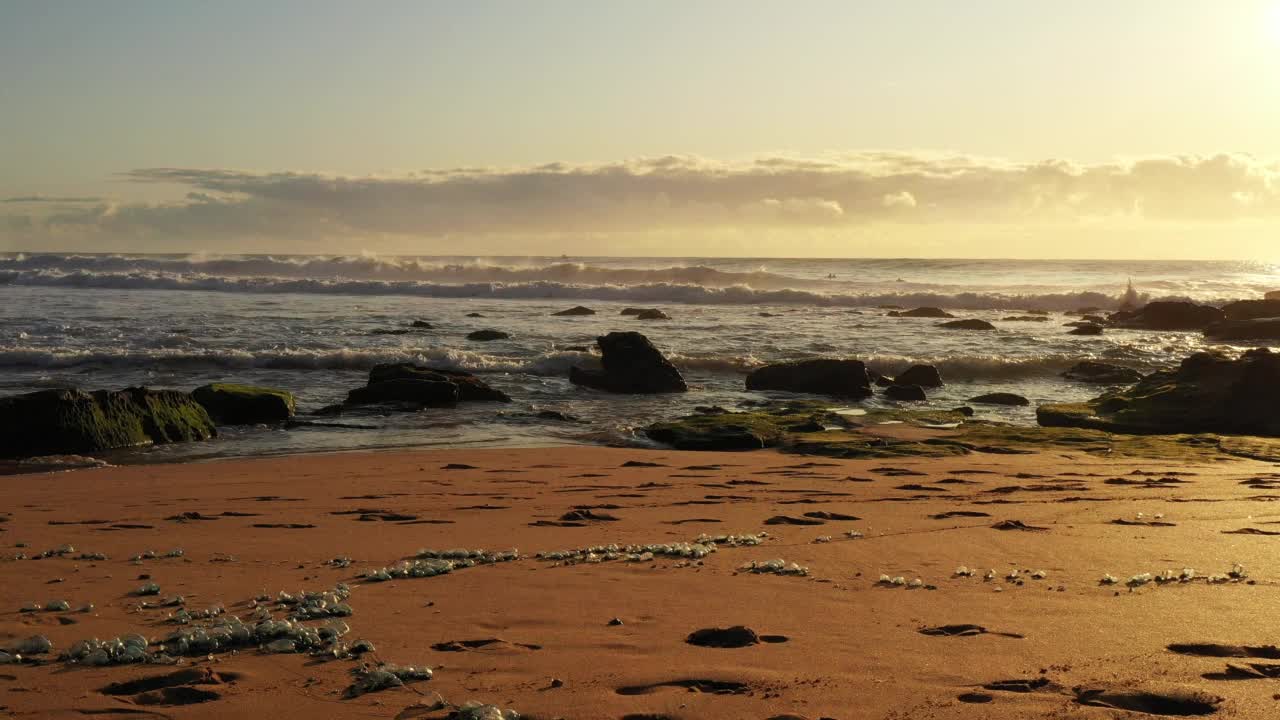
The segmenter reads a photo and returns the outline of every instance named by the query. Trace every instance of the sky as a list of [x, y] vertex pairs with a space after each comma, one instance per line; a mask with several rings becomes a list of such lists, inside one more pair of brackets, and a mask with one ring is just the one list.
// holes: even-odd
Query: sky
[[852, 0], [494, 1], [352, 3], [332, 1], [0, 0], [0, 251], [90, 251], [897, 257], [1023, 257], [1230, 258], [1280, 261], [1280, 0], [1079, 0], [1065, 4], [1011, 0], [856, 2]]

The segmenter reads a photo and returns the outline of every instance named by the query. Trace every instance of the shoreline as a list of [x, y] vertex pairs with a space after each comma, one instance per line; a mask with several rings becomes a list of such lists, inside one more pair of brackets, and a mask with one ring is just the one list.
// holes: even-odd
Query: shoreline
[[[1267, 487], [1280, 488], [1280, 465], [1245, 459], [1202, 463], [1066, 452], [847, 460], [794, 454], [565, 446], [552, 448], [399, 450], [329, 453], [79, 470], [43, 480], [5, 477], [0, 538], [7, 558], [73, 544], [76, 555], [0, 562], [0, 648], [41, 633], [61, 652], [83, 638], [140, 633], [153, 640], [214, 620], [178, 625], [166, 620], [178, 607], [146, 609], [142, 604], [180, 595], [191, 613], [218, 605], [245, 620], [261, 605], [283, 618], [277, 595], [350, 586], [347, 643], [367, 639], [376, 650], [355, 661], [245, 648], [183, 657], [179, 663], [87, 667], [46, 656], [42, 664], [0, 665], [0, 692], [0, 707], [15, 717], [83, 717], [85, 712], [133, 712], [148, 717], [447, 717], [447, 710], [427, 710], [437, 692], [455, 706], [471, 700], [513, 708], [531, 718], [692, 718], [841, 717], [1018, 718], [1075, 712], [1082, 718], [1110, 717], [1070, 688], [1096, 690], [1123, 704], [1152, 693], [1176, 703], [1202, 702], [1225, 715], [1262, 717], [1276, 709], [1269, 683], [1209, 680], [1235, 660], [1169, 651], [1180, 642], [1256, 647], [1275, 643], [1255, 622], [1280, 592], [1280, 569], [1269, 534], [1280, 518]], [[700, 535], [769, 533], [758, 545], [723, 545], [703, 557], [572, 562], [538, 559], [539, 553], [610, 544], [690, 543]], [[363, 575], [431, 547], [521, 551], [518, 560], [461, 569], [436, 577], [371, 581]], [[360, 662], [431, 666], [435, 678], [347, 699], [343, 694]], [[700, 648], [684, 640], [697, 630], [736, 625], [776, 640], [737, 648]], [[193, 668], [210, 674], [161, 690], [111, 695], [104, 687]], [[741, 568], [777, 558], [808, 569], [804, 576], [758, 574]], [[1126, 579], [1193, 567], [1192, 581], [1125, 586]], [[71, 611], [19, 612], [24, 603], [67, 599]], [[920, 631], [966, 623], [979, 627], [949, 638]], [[146, 581], [160, 585], [158, 597], [131, 596]], [[1248, 577], [1216, 582], [1238, 562]], [[880, 574], [904, 578], [905, 587], [877, 583]], [[1014, 680], [1030, 682], [1030, 692], [1010, 692]], [[974, 578], [954, 575], [960, 565], [978, 570]], [[1117, 586], [1098, 585], [1105, 573], [1119, 578]], [[106, 559], [76, 559], [79, 553], [102, 553]], [[148, 549], [158, 557], [130, 561]]]

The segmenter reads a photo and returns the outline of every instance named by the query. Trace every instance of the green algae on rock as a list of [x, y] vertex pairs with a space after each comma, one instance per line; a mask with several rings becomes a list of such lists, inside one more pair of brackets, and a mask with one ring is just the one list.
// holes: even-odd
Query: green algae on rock
[[206, 410], [187, 393], [135, 387], [119, 391], [46, 390], [0, 399], [0, 457], [23, 457], [70, 453], [89, 453], [118, 448], [209, 439], [217, 434], [214, 424]]
[[203, 406], [216, 423], [223, 425], [235, 425], [284, 422], [295, 414], [295, 400], [290, 392], [273, 388], [230, 383], [213, 383], [196, 388], [192, 393], [192, 398]]

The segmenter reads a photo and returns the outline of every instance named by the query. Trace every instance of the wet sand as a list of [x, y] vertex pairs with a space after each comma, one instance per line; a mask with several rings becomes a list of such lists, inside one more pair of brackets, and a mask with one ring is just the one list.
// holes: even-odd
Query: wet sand
[[[773, 453], [689, 453], [593, 447], [344, 454], [95, 469], [0, 478], [0, 648], [39, 634], [55, 644], [41, 663], [0, 665], [0, 715], [48, 718], [122, 717], [439, 718], [449, 713], [426, 709], [436, 699], [489, 702], [537, 718], [1101, 718], [1201, 714], [1262, 719], [1280, 713], [1280, 625], [1280, 466], [1241, 459], [1194, 466], [1066, 453], [926, 459], [842, 461]], [[173, 609], [144, 609], [132, 592], [148, 581], [160, 585], [160, 598], [181, 593], [189, 611], [220, 604], [245, 619], [256, 596], [351, 585], [348, 641], [366, 639], [377, 649], [356, 662], [244, 650], [183, 659], [180, 664], [86, 667], [55, 658], [80, 639], [139, 633], [158, 640], [179, 628], [166, 620]], [[537, 559], [535, 553], [597, 545], [689, 542], [700, 535], [761, 533], [769, 535], [759, 546], [723, 546], [698, 562], [672, 558], [569, 564]], [[367, 582], [360, 575], [430, 548], [520, 549], [520, 560], [460, 569], [436, 577]], [[352, 667], [380, 662], [431, 666], [434, 679], [347, 699]], [[694, 631], [740, 625], [768, 640], [742, 647], [702, 647], [685, 641]], [[1131, 575], [1194, 568], [1195, 580], [1125, 586]], [[777, 558], [807, 568], [805, 576], [749, 573], [740, 567]], [[126, 688], [104, 688], [191, 668], [212, 670]], [[20, 612], [24, 605], [61, 599], [71, 611]], [[64, 544], [75, 546], [74, 555], [18, 560]], [[1208, 581], [1239, 563], [1247, 577]], [[326, 563], [339, 555], [354, 559], [348, 568]], [[960, 565], [977, 571], [973, 577], [954, 577]], [[107, 560], [76, 559], [82, 553], [103, 553]], [[162, 557], [130, 561], [149, 549]], [[881, 574], [909, 584], [885, 586]]]

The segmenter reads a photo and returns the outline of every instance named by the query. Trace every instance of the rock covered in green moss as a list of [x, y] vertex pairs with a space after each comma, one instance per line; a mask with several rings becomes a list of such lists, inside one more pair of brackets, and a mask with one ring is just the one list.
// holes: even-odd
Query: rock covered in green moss
[[674, 420], [655, 423], [646, 428], [646, 434], [652, 439], [680, 450], [753, 450], [780, 445], [786, 434], [775, 418], [765, 413], [725, 413], [697, 414]]
[[202, 405], [216, 423], [223, 425], [235, 425], [284, 422], [295, 414], [295, 400], [290, 392], [273, 388], [230, 383], [213, 383], [196, 388], [192, 393], [192, 399]]
[[1107, 393], [1086, 403], [1041, 405], [1037, 411], [1037, 419], [1043, 427], [1079, 427], [1126, 433], [1218, 433], [1280, 436], [1280, 356], [1264, 348], [1250, 351], [1238, 358], [1212, 353], [1198, 353], [1185, 359], [1176, 370], [1152, 373], [1130, 388]]
[[207, 411], [188, 394], [179, 391], [128, 388], [120, 391], [45, 390], [27, 394], [0, 398], [0, 457], [21, 457], [73, 453], [90, 453], [116, 448], [210, 439], [216, 435], [214, 424]]

